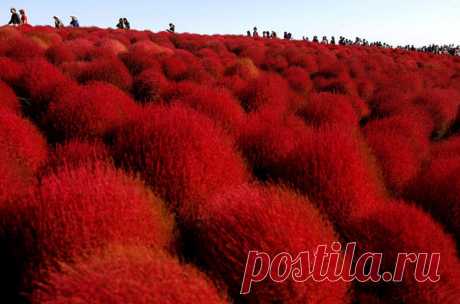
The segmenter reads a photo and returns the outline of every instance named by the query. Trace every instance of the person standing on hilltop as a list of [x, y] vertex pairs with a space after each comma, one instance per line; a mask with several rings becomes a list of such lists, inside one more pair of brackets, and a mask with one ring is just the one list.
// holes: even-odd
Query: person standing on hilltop
[[64, 25], [60, 19], [56, 16], [53, 16], [53, 17], [55, 24], [55, 28], [60, 29], [58, 28], [63, 28], [64, 26]]
[[70, 26], [76, 28], [80, 27], [79, 22], [76, 16], [70, 16], [71, 19]]
[[258, 38], [259, 36], [257, 27], [254, 27], [253, 32], [253, 36], [254, 38]]
[[123, 18], [123, 21], [124, 29], [129, 30], [130, 30], [131, 26], [130, 28], [130, 24], [127, 18]]
[[11, 18], [8, 24], [9, 25], [17, 26], [21, 24], [21, 22], [20, 17], [15, 8], [10, 8]]
[[24, 9], [21, 9], [19, 10], [21, 22], [22, 25], [27, 25], [28, 23], [28, 18], [26, 14]]
[[169, 29], [167, 31], [171, 33], [175, 33], [175, 25], [172, 23], [169, 24]]
[[123, 18], [119, 18], [118, 24], [116, 26], [117, 29], [124, 29], [124, 25]]

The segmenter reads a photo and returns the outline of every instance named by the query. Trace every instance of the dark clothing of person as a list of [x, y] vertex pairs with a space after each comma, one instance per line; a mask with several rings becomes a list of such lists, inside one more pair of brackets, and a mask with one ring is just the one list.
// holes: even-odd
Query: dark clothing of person
[[124, 29], [124, 25], [123, 21], [119, 21], [119, 23], [115, 26], [119, 29]]
[[71, 21], [70, 24], [72, 27], [77, 28], [79, 27], [79, 23], [78, 20], [75, 19]]
[[64, 26], [64, 25], [60, 19], [55, 19], [55, 28], [63, 28]]
[[20, 17], [18, 13], [16, 12], [11, 14], [11, 18], [8, 24], [11, 25], [11, 24], [14, 25], [20, 25], [21, 23]]
[[130, 30], [130, 24], [126, 19], [124, 22], [124, 28], [128, 30]]

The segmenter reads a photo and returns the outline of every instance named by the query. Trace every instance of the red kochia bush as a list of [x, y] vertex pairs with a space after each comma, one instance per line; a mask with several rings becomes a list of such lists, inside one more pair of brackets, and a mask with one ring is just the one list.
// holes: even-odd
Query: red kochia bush
[[129, 168], [139, 171], [146, 181], [154, 187], [156, 191], [172, 204], [172, 208], [179, 212], [183, 217], [192, 217], [203, 200], [229, 186], [238, 185], [247, 181], [248, 176], [241, 158], [235, 151], [230, 141], [221, 130], [216, 127], [208, 118], [186, 107], [176, 105], [171, 107], [154, 106], [146, 109], [138, 117], [134, 117], [132, 122], [120, 128], [115, 139], [115, 154], [117, 159], [122, 161]]
[[319, 128], [310, 138], [300, 143], [287, 160], [286, 170], [283, 179], [290, 183], [301, 191], [308, 194], [319, 202], [321, 207], [332, 220], [339, 226], [344, 225], [352, 218], [375, 208], [384, 194], [383, 186], [377, 173], [375, 163], [362, 139], [355, 132], [343, 129], [341, 126], [333, 125]]
[[[273, 258], [281, 252], [288, 252], [294, 257], [305, 251], [315, 252], [318, 246], [324, 244], [331, 244], [337, 241], [337, 237], [332, 227], [313, 206], [307, 199], [281, 188], [274, 186], [265, 187], [242, 185], [218, 195], [206, 202], [206, 207], [201, 210], [199, 223], [196, 228], [196, 239], [195, 248], [198, 260], [203, 264], [213, 277], [226, 283], [231, 294], [236, 298], [248, 303], [348, 303], [348, 290], [349, 284], [341, 281], [334, 283], [325, 281], [320, 283], [311, 281], [296, 284], [291, 278], [281, 284], [269, 280], [259, 283], [254, 283], [250, 294], [240, 297], [239, 292], [243, 278], [248, 251], [259, 251], [268, 253]], [[313, 260], [310, 265], [305, 267], [313, 266]], [[335, 270], [330, 269], [330, 274]]]
[[56, 171], [63, 167], [78, 167], [87, 164], [99, 162], [112, 162], [110, 151], [102, 141], [91, 141], [75, 139], [62, 144], [58, 145], [50, 156], [45, 169], [52, 171], [52, 170]]
[[83, 70], [79, 73], [77, 79], [79, 82], [86, 83], [92, 81], [102, 81], [107, 82], [116, 86], [123, 90], [128, 91], [130, 90], [132, 85], [133, 80], [128, 70], [121, 61], [115, 58], [101, 58], [95, 60], [91, 62], [87, 65], [83, 66]]
[[133, 85], [133, 92], [136, 100], [143, 102], [157, 102], [161, 101], [162, 97], [169, 91], [172, 85], [168, 79], [164, 75], [160, 69], [156, 68], [150, 68], [145, 70], [137, 76], [135, 77]]
[[318, 126], [332, 123], [339, 124], [346, 128], [359, 128], [359, 118], [353, 106], [351, 97], [344, 95], [328, 93], [312, 93], [309, 98], [309, 101], [299, 110], [298, 114], [308, 123]]
[[412, 111], [408, 114], [404, 113], [381, 119], [372, 121], [362, 130], [366, 138], [382, 169], [387, 185], [395, 194], [399, 194], [404, 191], [408, 184], [420, 171], [423, 161], [428, 158], [431, 131], [430, 124], [430, 118], [423, 112]]
[[455, 156], [441, 157], [434, 159], [413, 183], [408, 192], [408, 197], [417, 202], [433, 215], [437, 219], [446, 226], [451, 233], [453, 233], [459, 245], [460, 243], [460, 157], [457, 153]]
[[460, 156], [460, 136], [456, 135], [445, 140], [437, 142], [432, 144], [431, 149], [431, 154], [433, 158], [447, 158]]
[[154, 252], [140, 247], [127, 247], [123, 248], [110, 248], [102, 254], [93, 256], [87, 259], [81, 259], [73, 265], [64, 265], [62, 270], [51, 274], [48, 280], [40, 283], [32, 298], [32, 303], [47, 303], [51, 304], [64, 303], [145, 303], [184, 304], [188, 303], [207, 304], [227, 303], [225, 299], [206, 277], [192, 266], [180, 264], [178, 260], [160, 252]]
[[349, 227], [348, 234], [350, 239], [357, 242], [360, 251], [383, 253], [383, 258], [380, 273], [387, 271], [393, 273], [399, 253], [440, 253], [441, 257], [438, 271], [440, 282], [417, 282], [414, 277], [415, 264], [407, 261], [402, 283], [359, 283], [358, 288], [365, 287], [366, 290], [371, 290], [382, 297], [383, 303], [456, 303], [460, 292], [460, 277], [458, 271], [460, 267], [460, 262], [458, 258], [455, 244], [452, 238], [443, 231], [442, 227], [429, 216], [417, 208], [404, 202], [388, 202], [375, 209], [372, 213], [354, 223], [354, 229]]
[[21, 81], [18, 85], [30, 99], [31, 103], [42, 104], [47, 103], [52, 100], [57, 89], [60, 86], [67, 85], [65, 84], [71, 80], [65, 76], [54, 66], [42, 58], [28, 60], [24, 65], [24, 73]]
[[281, 118], [275, 113], [268, 115], [265, 111], [264, 115], [252, 115], [247, 118], [241, 129], [237, 143], [244, 156], [248, 161], [257, 177], [263, 180], [269, 179], [274, 180], [278, 179], [286, 173], [286, 162], [290, 154], [305, 137], [309, 138], [312, 129], [306, 126], [300, 119], [293, 115]]
[[39, 43], [28, 37], [24, 36], [16, 36], [18, 37], [13, 37], [4, 42], [3, 43], [7, 46], [6, 49], [2, 55], [18, 60], [27, 60], [33, 58], [38, 58], [43, 56], [45, 50]]
[[201, 85], [190, 82], [182, 82], [175, 87], [175, 97], [170, 101], [173, 103], [180, 103], [189, 106], [197, 111], [202, 113], [211, 118], [214, 122], [230, 132], [235, 133], [239, 128], [242, 122], [245, 117], [245, 113], [238, 101], [226, 88], [217, 88], [206, 85]]
[[47, 49], [45, 55], [50, 62], [54, 64], [61, 64], [65, 62], [75, 61], [77, 58], [76, 54], [73, 51], [68, 45], [62, 43], [53, 46]]
[[48, 123], [56, 133], [58, 137], [63, 136], [67, 138], [78, 137], [99, 137], [105, 135], [128, 120], [129, 117], [137, 110], [137, 106], [133, 100], [125, 93], [113, 85], [100, 82], [96, 82], [81, 86], [77, 86], [70, 88], [61, 94], [59, 100], [50, 104], [46, 118]]
[[19, 165], [30, 171], [35, 172], [43, 165], [47, 158], [48, 148], [45, 140], [35, 126], [29, 121], [10, 111], [0, 111], [0, 149], [3, 153], [7, 153], [13, 160], [17, 161]]
[[445, 134], [455, 121], [458, 113], [460, 102], [460, 94], [457, 90], [451, 89], [431, 89], [425, 91], [415, 99], [415, 103], [424, 107], [425, 107], [432, 116], [435, 126], [435, 130], [440, 137]]
[[15, 113], [19, 113], [21, 109], [21, 106], [15, 93], [9, 86], [2, 81], [0, 79], [0, 110], [3, 111], [11, 111]]
[[2, 219], [0, 223], [0, 237], [2, 249], [2, 269], [10, 269], [14, 265], [13, 274], [6, 271], [1, 274], [2, 280], [8, 280], [9, 276], [14, 274], [20, 281], [11, 280], [10, 284], [16, 284], [15, 289], [20, 288], [27, 292], [31, 278], [43, 278], [43, 270], [57, 267], [57, 262], [71, 262], [73, 258], [91, 253], [112, 243], [160, 248], [169, 248], [172, 237], [172, 219], [167, 214], [161, 201], [152, 194], [141, 182], [110, 166], [102, 164], [94, 164], [71, 169], [63, 168], [57, 173], [43, 178], [38, 188], [31, 191], [27, 198], [4, 207]]
[[23, 71], [23, 65], [9, 58], [5, 57], [0, 57], [0, 79], [8, 83], [9, 84], [17, 84], [20, 79], [21, 79]]
[[19, 116], [10, 110], [0, 109], [0, 206], [0, 210], [7, 203], [25, 194], [29, 186], [35, 183], [35, 174], [41, 166], [45, 163], [47, 156], [47, 147], [46, 142], [42, 136], [33, 124]]
[[289, 102], [288, 98], [289, 94], [289, 85], [283, 78], [276, 74], [266, 73], [267, 74], [262, 74], [256, 79], [250, 81], [242, 93], [240, 97], [242, 101], [242, 106], [249, 112], [260, 111], [267, 108], [275, 108], [282, 114], [289, 106]]
[[302, 93], [306, 93], [310, 91], [312, 88], [312, 82], [310, 78], [309, 73], [303, 68], [294, 66], [289, 68], [284, 71], [284, 76], [287, 80], [292, 88]]

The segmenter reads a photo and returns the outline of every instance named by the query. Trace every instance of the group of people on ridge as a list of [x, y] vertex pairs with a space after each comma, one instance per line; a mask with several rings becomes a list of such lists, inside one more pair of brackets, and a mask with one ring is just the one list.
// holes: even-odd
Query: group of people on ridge
[[127, 18], [119, 18], [119, 20], [116, 26], [117, 29], [123, 29], [130, 30], [131, 28], [130, 22], [129, 22]]
[[[16, 26], [29, 24], [27, 16], [24, 9], [20, 9], [18, 12], [15, 8], [10, 8], [11, 17], [8, 25]], [[131, 25], [127, 18], [119, 18], [119, 22], [116, 24], [116, 28], [119, 29], [131, 30]], [[77, 16], [70, 16], [70, 21], [69, 26], [75, 28], [81, 27], [80, 26]], [[61, 19], [57, 16], [53, 16], [54, 24], [55, 28], [64, 28], [65, 26]], [[169, 23], [169, 27], [168, 27], [167, 31], [171, 33], [175, 33], [175, 26], [173, 23]]]
[[[274, 39], [278, 38], [277, 35], [278, 34], [274, 31], [263, 31], [263, 38], [270, 38]], [[250, 37], [258, 38], [259, 36], [258, 30], [256, 26], [255, 28], [254, 26], [252, 34], [248, 29], [247, 34], [247, 36]], [[288, 32], [284, 32], [284, 34], [283, 38], [287, 40], [291, 40], [292, 38], [292, 33]]]
[[[55, 25], [55, 28], [62, 28], [66, 26], [64, 24], [59, 17], [55, 16], [53, 16], [54, 21]], [[78, 18], [74, 16], [70, 16], [71, 20], [69, 25], [72, 27], [76, 28], [80, 27], [79, 23]]]
[[25, 25], [28, 24], [28, 18], [26, 14], [24, 9], [20, 9], [19, 12], [14, 8], [11, 8], [10, 10], [11, 16], [10, 20], [8, 24], [9, 25], [17, 26], [21, 25]]

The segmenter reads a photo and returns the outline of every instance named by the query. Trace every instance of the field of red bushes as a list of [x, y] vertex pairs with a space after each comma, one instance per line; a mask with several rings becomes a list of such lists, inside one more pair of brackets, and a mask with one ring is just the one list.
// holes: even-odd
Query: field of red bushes
[[[85, 28], [56, 30], [46, 27], [0, 27], [0, 303], [361, 303], [460, 303], [460, 295], [460, 85], [460, 58], [370, 47], [340, 46], [235, 36], [208, 36]], [[440, 281], [419, 283], [408, 273], [400, 283], [308, 282], [304, 284], [264, 282], [254, 284], [251, 294], [239, 295], [247, 254], [252, 250], [276, 254], [284, 251], [293, 255], [335, 242], [357, 242], [359, 252], [383, 252], [385, 261], [382, 267], [392, 270], [398, 252], [441, 252]]]

